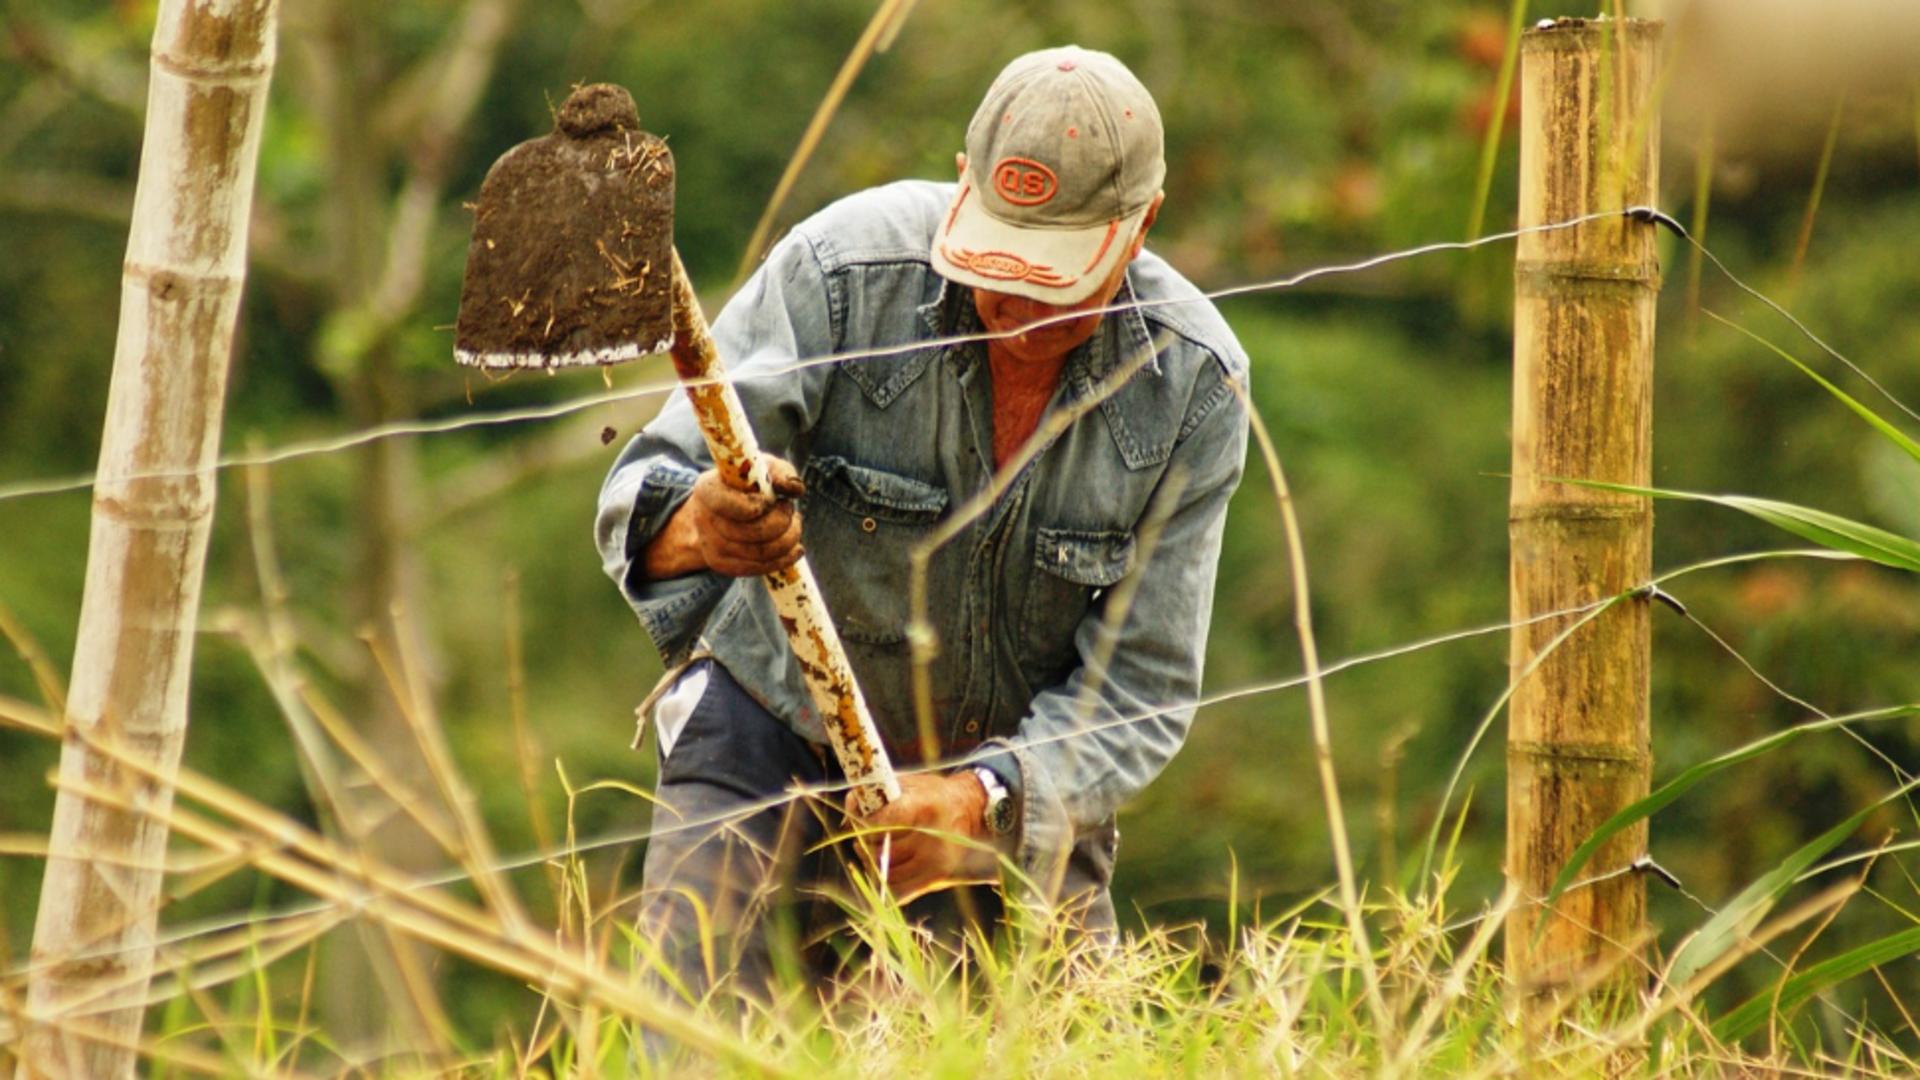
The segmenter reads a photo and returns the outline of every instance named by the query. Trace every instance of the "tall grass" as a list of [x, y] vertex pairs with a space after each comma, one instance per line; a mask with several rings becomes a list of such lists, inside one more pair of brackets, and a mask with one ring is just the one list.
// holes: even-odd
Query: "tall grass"
[[[451, 872], [427, 879], [382, 863], [350, 828], [325, 833], [205, 776], [183, 772], [176, 803], [162, 808], [100, 784], [81, 793], [162, 820], [178, 839], [169, 867], [175, 900], [247, 871], [315, 898], [298, 911], [268, 910], [166, 941], [147, 1035], [135, 1046], [154, 1075], [608, 1076], [692, 1073], [723, 1076], [1344, 1075], [1712, 1076], [1750, 1073], [1897, 1076], [1920, 1072], [1903, 1039], [1850, 1014], [1836, 988], [1871, 975], [1910, 1019], [1882, 968], [1920, 952], [1920, 915], [1892, 934], [1815, 957], [1816, 941], [1866, 888], [1866, 869], [1776, 912], [1793, 888], [1833, 871], [1895, 859], [1913, 844], [1883, 845], [1882, 855], [1830, 857], [1873, 809], [1853, 807], [1722, 906], [1666, 956], [1649, 942], [1639, 979], [1592, 971], [1590, 983], [1630, 991], [1521, 1000], [1493, 957], [1494, 939], [1516, 904], [1546, 904], [1597, 879], [1580, 877], [1585, 856], [1610, 834], [1671, 804], [1708, 778], [1821, 733], [1912, 713], [1912, 706], [1820, 718], [1688, 767], [1601, 828], [1547, 897], [1454, 898], [1460, 815], [1446, 844], [1435, 830], [1408, 892], [1352, 883], [1280, 912], [1233, 904], [1226, 926], [1187, 923], [1090, 940], [1048, 911], [1022, 910], [963, 941], [936, 939], [912, 923], [888, 894], [863, 883], [841, 897], [843, 974], [818, 984], [786, 971], [765, 992], [738, 993], [726, 982], [699, 999], [660, 977], [649, 944], [634, 933], [630, 884], [589, 874], [572, 821], [578, 797], [593, 791], [647, 792], [613, 781], [566, 787], [564, 838], [545, 861], [502, 863], [448, 749], [415, 657], [376, 656], [432, 775], [410, 789], [381, 767], [311, 680], [302, 679], [267, 536], [255, 537], [267, 613], [258, 625], [232, 618], [311, 760], [344, 759], [440, 845]], [[429, 949], [451, 975], [367, 987], [437, 1024], [380, 1046], [353, 1045], [326, 1030], [314, 993], [323, 937], [355, 927], [369, 940]], [[1791, 504], [1717, 495], [1709, 498], [1822, 544], [1825, 554], [1920, 570], [1920, 545], [1882, 530]], [[54, 1016], [23, 1013], [28, 964], [0, 977], [0, 1059], [26, 1024], [52, 1024], [80, 1038], [103, 1037], [88, 1013], [120, 987], [110, 984]], [[0, 724], [58, 739], [61, 687], [37, 664], [44, 705], [0, 699]], [[1755, 956], [1779, 967], [1748, 999], [1718, 1016], [1702, 1003], [1723, 975]], [[481, 971], [514, 988], [484, 1035], [450, 1021]], [[1920, 445], [1778, 347], [1761, 339], [1902, 451], [1920, 458]], [[339, 767], [312, 772], [317, 803], [340, 810]], [[107, 736], [96, 748], [136, 777], [147, 767]], [[12, 621], [0, 627], [23, 658], [42, 654]], [[1736, 555], [1672, 572], [1658, 580], [1754, 557]], [[521, 900], [528, 886], [542, 886], [544, 905]], [[537, 823], [533, 785], [517, 778]], [[1606, 602], [1646, 600], [1651, 587]], [[5, 851], [44, 854], [10, 839]]]
[[[1801, 924], [1831, 917], [1858, 889], [1847, 881], [1765, 924], [1744, 923], [1683, 981], [1649, 959], [1643, 994], [1627, 1001], [1572, 997], [1523, 1009], [1489, 950], [1515, 897], [1460, 908], [1452, 902], [1453, 855], [1442, 850], [1422, 897], [1376, 891], [1364, 907], [1372, 945], [1363, 945], [1330, 889], [1290, 910], [1260, 911], [1222, 927], [1186, 923], [1092, 941], [1046, 911], [1014, 910], [1004, 924], [962, 942], [936, 939], [912, 924], [885, 891], [861, 886], [840, 898], [846, 973], [819, 985], [788, 973], [765, 994], [734, 994], [725, 982], [701, 1000], [640, 977], [651, 965], [618, 882], [596, 887], [581, 859], [563, 851], [547, 867], [562, 884], [541, 923], [521, 908], [512, 878], [476, 861], [488, 848], [449, 763], [437, 775], [455, 826], [443, 840], [474, 889], [410, 878], [202, 775], [183, 775], [178, 806], [154, 813], [188, 843], [176, 871], [197, 863], [201, 879], [251, 868], [326, 902], [295, 916], [263, 909], [234, 926], [169, 944], [149, 998], [156, 1015], [139, 1049], [155, 1075], [644, 1076], [684, 1073], [721, 1076], [1346, 1075], [1590, 1076], [1630, 1069], [1674, 1077], [1738, 1073], [1910, 1075], [1920, 1066], [1888, 1035], [1846, 1018], [1840, 1040], [1792, 1018], [1799, 1007], [1844, 1019], [1818, 996], [1828, 985], [1909, 953], [1920, 925], [1870, 951], [1812, 963], [1759, 1000], [1719, 1019], [1699, 1011], [1697, 994], [1723, 970]], [[317, 939], [355, 920], [511, 977], [522, 989], [488, 1042], [468, 1033], [440, 1045], [343, 1047], [318, 1022], [314, 994]], [[54, 737], [58, 723], [46, 709], [5, 699], [0, 723]], [[7, 1046], [23, 1021], [17, 972], [0, 989]], [[444, 1015], [466, 989], [457, 978], [421, 988]], [[1710, 762], [1712, 772], [1817, 731], [1817, 727]], [[84, 1002], [67, 1016], [34, 1018], [85, 1037], [90, 1031]], [[1733, 1039], [1771, 1026], [1792, 1035], [1743, 1050]], [[1368, 1008], [1371, 972], [1390, 1022], [1384, 1039]], [[1825, 849], [1784, 862], [1772, 896]], [[432, 710], [416, 709], [417, 737], [431, 744]], [[103, 742], [101, 752], [138, 772], [135, 756]], [[96, 788], [93, 797], [134, 807], [120, 792]], [[1683, 790], [1703, 777], [1698, 768], [1674, 782]], [[404, 694], [411, 680], [399, 669], [393, 683]]]

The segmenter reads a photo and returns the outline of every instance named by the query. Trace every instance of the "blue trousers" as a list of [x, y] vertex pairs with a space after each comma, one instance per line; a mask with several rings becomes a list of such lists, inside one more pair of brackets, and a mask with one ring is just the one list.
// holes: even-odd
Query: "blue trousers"
[[[707, 689], [661, 762], [652, 835], [644, 859], [639, 932], [657, 952], [654, 962], [696, 1000], [716, 987], [761, 998], [776, 978], [814, 980], [828, 977], [860, 951], [847, 935], [835, 933], [847, 924], [847, 903], [855, 903], [847, 870], [858, 862], [850, 843], [824, 843], [844, 828], [840, 792], [821, 798], [778, 798], [796, 787], [842, 783], [844, 776], [829, 751], [798, 736], [744, 691], [720, 665], [708, 660]], [[990, 930], [1004, 912], [997, 889], [973, 885], [930, 894], [907, 905], [906, 914], [956, 945], [964, 928], [975, 924]]]

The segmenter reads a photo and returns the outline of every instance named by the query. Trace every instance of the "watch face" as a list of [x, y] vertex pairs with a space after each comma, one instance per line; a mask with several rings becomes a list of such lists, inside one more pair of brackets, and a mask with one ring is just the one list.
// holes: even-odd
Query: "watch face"
[[997, 835], [1002, 836], [1010, 835], [1014, 827], [1014, 803], [1013, 798], [1003, 795], [996, 799], [992, 800], [987, 810], [988, 827]]

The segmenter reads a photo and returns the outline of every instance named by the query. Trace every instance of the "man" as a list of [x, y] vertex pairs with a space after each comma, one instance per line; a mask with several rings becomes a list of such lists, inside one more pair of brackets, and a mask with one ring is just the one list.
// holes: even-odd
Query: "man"
[[[968, 128], [957, 185], [904, 181], [848, 197], [797, 226], [716, 320], [714, 332], [777, 480], [774, 500], [736, 490], [714, 471], [688, 404], [678, 396], [623, 452], [602, 490], [596, 536], [606, 565], [671, 667], [654, 711], [662, 761], [654, 835], [646, 855], [643, 925], [662, 940], [667, 966], [696, 988], [717, 966], [699, 945], [729, 930], [731, 959], [766, 972], [769, 932], [813, 934], [823, 913], [796, 902], [831, 874], [819, 841], [840, 824], [777, 797], [797, 784], [832, 784], [841, 778], [759, 575], [807, 555], [901, 778], [903, 796], [866, 824], [890, 829], [889, 886], [936, 920], [951, 916], [957, 894], [992, 912], [993, 893], [947, 887], [991, 878], [1000, 851], [1041, 901], [1066, 905], [1087, 928], [1110, 929], [1116, 809], [1151, 781], [1179, 747], [1194, 712], [1226, 505], [1243, 471], [1247, 358], [1211, 303], [1142, 244], [1161, 207], [1165, 169], [1160, 115], [1147, 90], [1111, 55], [1070, 47], [1023, 55], [997, 77]], [[1005, 490], [929, 559], [926, 596], [938, 650], [929, 667], [936, 760], [923, 759], [908, 644], [910, 552], [999, 474]], [[836, 364], [799, 362], [880, 349]]]

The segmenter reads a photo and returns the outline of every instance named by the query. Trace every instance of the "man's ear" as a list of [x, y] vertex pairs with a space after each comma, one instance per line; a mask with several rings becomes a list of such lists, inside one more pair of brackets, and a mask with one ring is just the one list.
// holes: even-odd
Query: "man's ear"
[[1143, 217], [1132, 247], [1129, 259], [1138, 255], [1144, 246], [1144, 241], [1148, 232], [1157, 219], [1158, 212], [1164, 200], [1165, 192], [1162, 190], [1157, 192]]
[[963, 151], [956, 153], [955, 158], [956, 173], [959, 178], [964, 179], [966, 174], [967, 164], [967, 154]]

